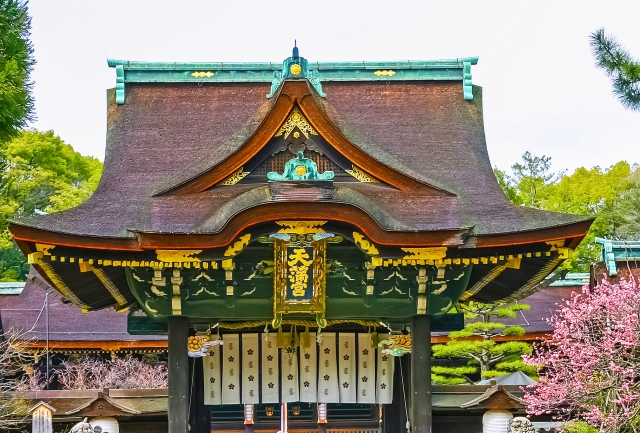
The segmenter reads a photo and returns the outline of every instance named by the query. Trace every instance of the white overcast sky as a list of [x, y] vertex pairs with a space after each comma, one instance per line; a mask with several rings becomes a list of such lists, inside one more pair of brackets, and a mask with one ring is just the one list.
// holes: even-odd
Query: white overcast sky
[[107, 67], [106, 58], [152, 61], [280, 61], [289, 56], [294, 39], [298, 40], [301, 55], [312, 61], [419, 60], [479, 56], [479, 64], [472, 67], [473, 83], [484, 87], [484, 117], [489, 153], [493, 164], [506, 170], [526, 151], [551, 156], [554, 170], [598, 166], [605, 167], [624, 159], [631, 163], [640, 162], [640, 112], [625, 111], [611, 93], [609, 79], [594, 66], [588, 43], [588, 34], [602, 26], [640, 59], [640, 2], [636, 0], [616, 1], [523, 0], [425, 1], [351, 1], [343, 0], [303, 1], [206, 1], [188, 2], [161, 0], [31, 0], [32, 35], [37, 63], [34, 72], [37, 119], [33, 126], [41, 130], [53, 129], [61, 138], [83, 154], [104, 158], [106, 122], [106, 89], [115, 86], [115, 70]]

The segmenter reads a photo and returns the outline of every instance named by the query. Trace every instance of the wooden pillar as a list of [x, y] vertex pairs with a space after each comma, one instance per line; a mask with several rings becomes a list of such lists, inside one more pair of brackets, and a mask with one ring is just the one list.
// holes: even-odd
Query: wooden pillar
[[189, 380], [187, 339], [190, 326], [188, 318], [181, 316], [170, 316], [168, 319], [168, 386], [168, 433], [188, 433], [189, 403]]
[[412, 396], [411, 401], [411, 431], [414, 433], [431, 433], [432, 427], [432, 396], [431, 373], [431, 324], [430, 317], [425, 315], [412, 316], [411, 331], [412, 341], [411, 364], [411, 392]]
[[410, 363], [409, 356], [402, 356], [400, 357], [395, 357], [395, 363], [393, 383], [393, 399], [391, 404], [383, 405], [383, 433], [390, 433], [405, 432], [407, 419], [405, 407], [409, 406], [408, 401], [409, 397]]
[[189, 414], [189, 424], [191, 427], [190, 433], [211, 433], [211, 411], [209, 406], [204, 405], [204, 397], [203, 358], [189, 358], [189, 371], [193, 371], [193, 377], [191, 378], [190, 387], [192, 393], [191, 398], [191, 408]]

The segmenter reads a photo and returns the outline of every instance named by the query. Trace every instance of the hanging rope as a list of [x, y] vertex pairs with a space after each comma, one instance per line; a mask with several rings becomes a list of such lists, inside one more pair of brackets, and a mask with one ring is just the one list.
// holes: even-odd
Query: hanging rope
[[402, 388], [404, 404], [406, 419], [407, 419], [406, 424], [407, 433], [410, 433], [411, 426], [408, 414], [407, 402], [406, 397], [404, 380], [402, 364], [402, 360], [400, 358], [399, 362], [401, 374]]
[[190, 415], [192, 398], [193, 394], [194, 378], [195, 362], [192, 363], [191, 379], [191, 383], [189, 395], [189, 401], [187, 418], [188, 424], [188, 431], [192, 430], [191, 429], [190, 420]]

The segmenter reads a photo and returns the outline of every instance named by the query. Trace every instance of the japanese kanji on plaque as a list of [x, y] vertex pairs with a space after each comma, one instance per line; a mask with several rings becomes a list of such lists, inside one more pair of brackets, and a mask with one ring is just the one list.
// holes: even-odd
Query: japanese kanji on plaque
[[279, 327], [283, 314], [304, 313], [315, 315], [316, 320], [320, 326], [324, 327], [326, 279], [326, 237], [318, 239], [312, 234], [290, 234], [274, 240], [274, 257], [275, 267], [274, 290], [274, 327]]

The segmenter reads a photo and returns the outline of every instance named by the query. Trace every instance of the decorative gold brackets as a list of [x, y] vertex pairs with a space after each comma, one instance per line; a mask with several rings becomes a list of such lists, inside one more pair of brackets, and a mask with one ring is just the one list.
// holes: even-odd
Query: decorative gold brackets
[[408, 254], [403, 257], [403, 260], [439, 260], [445, 258], [447, 249], [446, 247], [434, 247], [430, 248], [402, 248], [402, 250]]
[[225, 251], [224, 256], [227, 257], [233, 257], [239, 253], [248, 245], [251, 238], [251, 234], [245, 234], [239, 238], [236, 242]]
[[380, 254], [375, 245], [368, 240], [361, 234], [357, 232], [353, 232], [353, 237], [356, 244], [359, 248], [371, 256]]
[[242, 167], [239, 169], [231, 175], [222, 181], [218, 183], [218, 185], [225, 186], [235, 185], [237, 183], [245, 177], [251, 173], [243, 171], [244, 167]]
[[296, 127], [304, 134], [306, 138], [309, 138], [309, 134], [318, 135], [318, 132], [309, 124], [307, 120], [299, 110], [296, 106], [291, 113], [287, 119], [280, 128], [275, 135], [275, 137], [283, 136], [285, 139]]
[[278, 221], [275, 223], [282, 227], [277, 233], [284, 234], [298, 234], [302, 235], [305, 234], [326, 233], [321, 227], [323, 225], [328, 221]]
[[378, 183], [378, 181], [367, 173], [358, 167], [354, 165], [352, 165], [352, 169], [350, 170], [345, 170], [346, 172], [355, 178], [359, 181], [365, 183]]
[[156, 252], [158, 260], [162, 262], [172, 263], [189, 262], [200, 262], [200, 259], [192, 256], [196, 255], [202, 252], [202, 250], [165, 250], [158, 249]]

